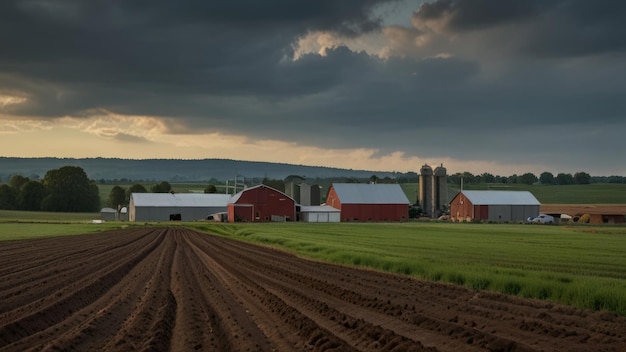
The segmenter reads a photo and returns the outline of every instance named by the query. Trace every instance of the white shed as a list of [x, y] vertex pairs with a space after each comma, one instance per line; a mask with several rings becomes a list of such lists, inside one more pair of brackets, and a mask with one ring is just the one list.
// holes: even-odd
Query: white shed
[[340, 209], [335, 208], [330, 206], [323, 205], [319, 206], [300, 206], [300, 221], [305, 222], [340, 222], [340, 217], [341, 213]]

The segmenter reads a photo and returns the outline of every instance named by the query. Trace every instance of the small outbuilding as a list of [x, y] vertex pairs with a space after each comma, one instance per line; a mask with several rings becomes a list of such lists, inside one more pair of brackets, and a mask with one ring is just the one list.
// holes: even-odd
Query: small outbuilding
[[326, 199], [326, 205], [340, 210], [340, 217], [341, 221], [360, 221], [364, 222], [371, 221], [375, 222], [386, 221], [407, 221], [410, 202], [401, 187], [397, 184], [368, 184], [346, 183], [333, 183], [329, 188]]
[[117, 220], [117, 212], [115, 209], [106, 207], [108, 208], [102, 208], [100, 212], [100, 214], [101, 220], [108, 221], [113, 221]]
[[299, 221], [304, 222], [340, 222], [341, 216], [340, 218], [341, 213], [340, 210], [333, 207], [324, 205], [316, 206], [305, 206], [303, 205], [299, 207]]
[[172, 220], [193, 221], [206, 219], [209, 215], [226, 211], [230, 195], [226, 194], [184, 193], [132, 193], [130, 198], [129, 211], [129, 221], [168, 221]]
[[540, 202], [535, 198], [533, 194], [527, 191], [504, 191], [482, 190], [465, 190], [458, 193], [453, 199], [450, 205], [450, 217], [455, 221], [470, 221], [475, 220], [491, 222], [521, 222], [530, 217], [537, 217], [540, 211]]
[[228, 222], [259, 222], [282, 221], [295, 221], [296, 217], [295, 200], [286, 194], [271, 187], [262, 184], [245, 189], [234, 195], [228, 203]]

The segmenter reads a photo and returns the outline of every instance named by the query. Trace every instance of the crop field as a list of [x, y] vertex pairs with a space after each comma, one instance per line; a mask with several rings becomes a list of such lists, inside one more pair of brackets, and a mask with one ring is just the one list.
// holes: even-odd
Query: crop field
[[[306, 259], [274, 248], [232, 239], [236, 237], [292, 248], [304, 248], [304, 252], [339, 258], [349, 264], [359, 257], [376, 266], [376, 255], [383, 257], [381, 263], [401, 263], [408, 255], [427, 255], [436, 267], [449, 256], [451, 266], [481, 262], [480, 257], [461, 261], [460, 254], [476, 251], [459, 249], [470, 242], [454, 234], [445, 242], [446, 246], [457, 245], [446, 251], [431, 236], [442, 236], [453, 228], [423, 227], [424, 241], [411, 240], [406, 235], [422, 231], [421, 224], [394, 225], [321, 224], [317, 226], [294, 224], [259, 224], [254, 226], [208, 225], [188, 223], [175, 226], [159, 224], [77, 235], [0, 242], [0, 351], [403, 351], [423, 352], [450, 351], [626, 351], [626, 317], [611, 312], [581, 309], [565, 305], [414, 278], [406, 275], [414, 268], [400, 264], [391, 271], [401, 271], [402, 275]], [[504, 227], [490, 238], [480, 241], [485, 245], [505, 235], [512, 239], [520, 236], [518, 230]], [[201, 227], [224, 235], [217, 236], [194, 230], [188, 226]], [[522, 265], [515, 271], [516, 275], [539, 269]], [[495, 261], [505, 263], [509, 259], [488, 255]], [[561, 243], [553, 248], [571, 247], [572, 243]], [[356, 255], [344, 256], [352, 246]], [[596, 273], [603, 270], [587, 263]], [[554, 274], [557, 282], [565, 274]], [[560, 233], [542, 232], [547, 237]], [[566, 276], [576, 282], [578, 275]], [[442, 278], [448, 275], [443, 264]], [[514, 271], [504, 265], [502, 271]], [[80, 224], [67, 224], [68, 229]]]
[[[379, 224], [373, 223], [306, 224], [302, 223], [229, 224], [196, 222], [177, 224], [224, 236], [281, 248], [301, 256], [338, 264], [363, 267], [417, 277], [421, 279], [453, 283], [474, 289], [495, 291], [524, 297], [542, 299], [597, 310], [609, 310], [626, 316], [626, 226], [547, 226], [508, 224], [461, 224], [420, 222]], [[14, 240], [98, 232], [146, 225], [126, 222], [90, 223], [99, 214], [76, 214], [0, 211], [0, 240]]]
[[286, 249], [298, 255], [334, 263], [369, 268], [413, 276], [427, 280], [448, 282], [480, 290], [490, 290], [530, 298], [542, 299], [595, 310], [609, 310], [626, 316], [626, 226], [554, 226], [503, 224], [457, 224], [420, 222], [416, 223], [372, 224], [314, 224], [288, 223], [272, 224], [200, 225], [201, 230]]

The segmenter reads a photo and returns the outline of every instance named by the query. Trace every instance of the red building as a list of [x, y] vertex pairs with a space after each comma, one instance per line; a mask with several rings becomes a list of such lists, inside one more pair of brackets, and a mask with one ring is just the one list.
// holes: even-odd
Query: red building
[[331, 206], [341, 211], [341, 221], [360, 221], [364, 222], [369, 221], [377, 222], [384, 221], [407, 221], [410, 202], [401, 187], [397, 184], [358, 184], [336, 183], [331, 185], [327, 194], [326, 201], [326, 205]]
[[258, 185], [247, 189], [238, 193], [231, 198], [227, 206], [229, 222], [258, 222], [281, 221], [295, 221], [295, 200], [284, 193], [265, 185]]
[[523, 222], [529, 217], [534, 217], [539, 215], [540, 207], [540, 203], [529, 191], [504, 191], [482, 190], [465, 190], [458, 193], [454, 198], [450, 204], [450, 215], [453, 221], [469, 221], [476, 220], [490, 222]]

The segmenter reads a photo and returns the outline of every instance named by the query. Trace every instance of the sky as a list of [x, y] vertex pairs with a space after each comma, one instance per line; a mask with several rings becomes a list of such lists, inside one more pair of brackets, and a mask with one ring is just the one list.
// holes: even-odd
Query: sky
[[204, 159], [219, 158], [385, 171], [418, 172], [423, 164], [446, 166], [449, 174], [466, 171], [506, 176], [529, 172], [574, 173], [582, 171], [595, 176], [626, 175], [626, 5], [626, 1], [552, 0], [505, 1], [501, 0], [243, 0], [239, 1], [171, 0], [112, 1], [108, 0], [1, 0], [0, 5], [0, 156], [25, 157], [91, 157]]

